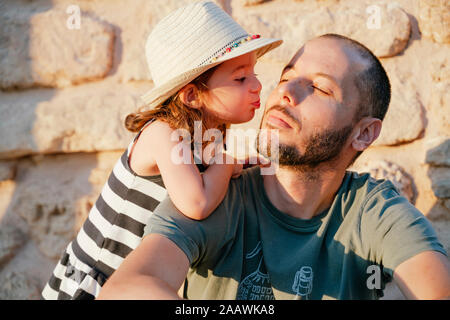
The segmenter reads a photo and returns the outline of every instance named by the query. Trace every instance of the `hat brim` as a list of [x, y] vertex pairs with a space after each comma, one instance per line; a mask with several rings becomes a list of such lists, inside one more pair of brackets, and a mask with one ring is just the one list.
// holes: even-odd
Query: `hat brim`
[[209, 69], [223, 62], [257, 50], [257, 59], [268, 52], [282, 44], [283, 40], [279, 39], [263, 38], [257, 38], [240, 45], [241, 46], [235, 48], [230, 52], [228, 52], [214, 62], [187, 71], [152, 89], [140, 97], [146, 105], [140, 111], [146, 111], [151, 110], [165, 101], [179, 90]]

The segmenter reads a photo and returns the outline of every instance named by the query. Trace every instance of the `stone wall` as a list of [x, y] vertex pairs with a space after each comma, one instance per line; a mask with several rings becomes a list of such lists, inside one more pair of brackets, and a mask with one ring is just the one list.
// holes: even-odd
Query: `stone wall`
[[[37, 299], [63, 249], [75, 235], [97, 197], [112, 167], [133, 136], [123, 128], [124, 117], [140, 105], [139, 96], [153, 86], [144, 58], [144, 39], [158, 20], [177, 7], [193, 1], [183, 0], [87, 0], [83, 1], [45, 0], [5, 0], [0, 5], [0, 227], [0, 299]], [[448, 1], [430, 0], [398, 0], [394, 1], [356, 0], [256, 0], [217, 0], [219, 4], [251, 33], [283, 38], [285, 42], [280, 48], [263, 57], [257, 66], [257, 71], [263, 84], [262, 103], [276, 83], [282, 68], [296, 50], [309, 38], [328, 32], [344, 34], [364, 43], [380, 57], [392, 81], [393, 97], [380, 138], [354, 165], [355, 170], [371, 172], [375, 177], [392, 179], [407, 197], [431, 220], [448, 252], [450, 247], [450, 52], [450, 5]], [[256, 127], [261, 117], [260, 113], [244, 127]], [[387, 298], [400, 298], [393, 287], [387, 294]]]

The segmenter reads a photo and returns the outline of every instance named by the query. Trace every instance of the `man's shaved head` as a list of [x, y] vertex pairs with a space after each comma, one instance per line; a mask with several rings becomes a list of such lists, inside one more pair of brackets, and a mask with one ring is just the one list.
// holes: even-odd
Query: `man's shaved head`
[[391, 95], [390, 83], [387, 75], [383, 67], [377, 57], [366, 47], [360, 43], [354, 40], [341, 35], [333, 34], [326, 34], [319, 37], [320, 38], [332, 39], [342, 41], [349, 50], [355, 50], [358, 55], [366, 62], [366, 67], [362, 69], [359, 73], [355, 75], [355, 86], [357, 87], [360, 99], [359, 103], [359, 107], [356, 112], [354, 121], [357, 121], [366, 116], [377, 118], [383, 120], [389, 106]]

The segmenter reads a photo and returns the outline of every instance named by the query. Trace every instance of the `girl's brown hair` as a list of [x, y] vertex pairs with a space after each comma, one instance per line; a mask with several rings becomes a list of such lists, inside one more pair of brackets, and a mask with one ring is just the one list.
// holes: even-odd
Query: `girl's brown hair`
[[[149, 120], [154, 119], [166, 122], [174, 129], [187, 129], [193, 138], [194, 134], [194, 121], [202, 121], [203, 128], [206, 128], [204, 116], [202, 110], [191, 108], [184, 104], [179, 97], [178, 93], [176, 93], [154, 109], [147, 111], [132, 113], [127, 116], [125, 120], [125, 127], [132, 132], [138, 132]], [[200, 92], [204, 92], [208, 90], [206, 84], [215, 70], [217, 66], [208, 70], [196, 78], [191, 83], [195, 85]], [[225, 130], [225, 124], [222, 128], [217, 128], [223, 131]]]

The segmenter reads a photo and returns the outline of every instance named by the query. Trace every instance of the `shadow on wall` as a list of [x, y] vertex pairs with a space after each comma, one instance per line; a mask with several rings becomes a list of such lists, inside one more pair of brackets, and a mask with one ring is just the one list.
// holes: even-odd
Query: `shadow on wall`
[[411, 46], [414, 41], [419, 41], [422, 39], [422, 35], [421, 35], [418, 21], [415, 16], [405, 11], [409, 19], [409, 20], [411, 27], [411, 34], [408, 43], [404, 49], [399, 55], [399, 56], [404, 55], [404, 52]]
[[429, 179], [430, 177], [432, 191], [438, 200], [430, 210], [429, 214], [439, 219], [444, 212], [443, 207], [450, 209], [450, 159], [447, 157], [450, 152], [450, 139], [443, 138], [439, 138], [439, 143], [427, 151], [425, 162], [430, 165], [427, 172]]
[[[0, 198], [5, 209], [0, 215], [0, 299], [39, 299], [42, 290], [63, 250], [76, 234], [100, 191], [92, 188], [92, 182], [102, 185], [106, 177], [98, 167], [98, 156], [94, 153], [89, 154], [75, 153], [68, 155], [63, 154], [64, 135], [72, 134], [70, 130], [60, 130], [56, 136], [53, 131], [74, 120], [67, 117], [56, 118], [54, 114], [65, 114], [62, 103], [72, 108], [72, 102], [61, 98], [55, 103], [55, 97], [61, 96], [62, 89], [87, 81], [97, 80], [114, 73], [116, 69], [112, 68], [112, 57], [114, 52], [121, 54], [120, 42], [117, 50], [109, 50], [114, 44], [114, 33], [107, 33], [109, 27], [88, 13], [86, 22], [93, 24], [87, 33], [83, 30], [72, 30], [68, 26], [76, 25], [76, 21], [68, 21], [72, 13], [53, 10], [52, 1], [10, 1], [0, 3], [0, 108], [0, 137], [0, 163], [12, 164], [11, 176], [6, 177], [12, 196]], [[98, 60], [105, 56], [103, 65], [92, 64], [92, 60], [83, 59], [96, 52]], [[97, 50], [95, 41], [103, 42], [104, 52]]]
[[51, 8], [51, 1], [40, 1], [38, 5], [32, 3], [25, 7], [18, 1], [9, 1], [0, 3], [0, 19], [2, 27], [0, 33], [1, 38], [0, 45], [0, 87], [1, 91], [0, 118], [5, 120], [0, 125], [0, 134], [2, 138], [0, 144], [0, 159], [14, 158], [26, 155], [37, 149], [37, 145], [33, 138], [32, 131], [35, 118], [35, 110], [40, 102], [49, 100], [54, 96], [54, 91], [43, 90], [23, 92], [18, 90], [34, 86], [33, 55], [31, 48], [32, 29], [31, 20], [34, 15], [47, 11]]
[[[0, 23], [2, 27], [0, 33], [0, 118], [4, 121], [0, 122], [0, 158], [2, 163], [13, 164], [12, 174], [7, 178], [14, 181], [2, 181], [3, 185], [10, 182], [14, 185], [14, 190], [10, 197], [0, 199], [6, 203], [1, 204], [3, 210], [0, 222], [0, 299], [39, 299], [42, 283], [38, 283], [40, 276], [31, 270], [37, 261], [26, 261], [20, 256], [29, 252], [30, 236], [33, 227], [25, 222], [19, 213], [13, 210], [18, 200], [31, 205], [31, 199], [24, 198], [20, 199], [20, 191], [24, 173], [21, 171], [23, 160], [16, 161], [16, 158], [30, 154], [34, 150], [38, 149], [32, 133], [35, 120], [35, 111], [39, 104], [52, 99], [55, 91], [40, 89], [20, 90], [33, 87], [34, 79], [32, 55], [30, 46], [32, 34], [31, 19], [33, 15], [49, 10], [52, 6], [51, 1], [43, 1], [30, 3], [26, 6], [20, 1], [5, 1], [0, 3]], [[35, 207], [29, 214], [39, 217], [39, 208]], [[3, 161], [9, 158], [14, 160], [9, 162]]]

